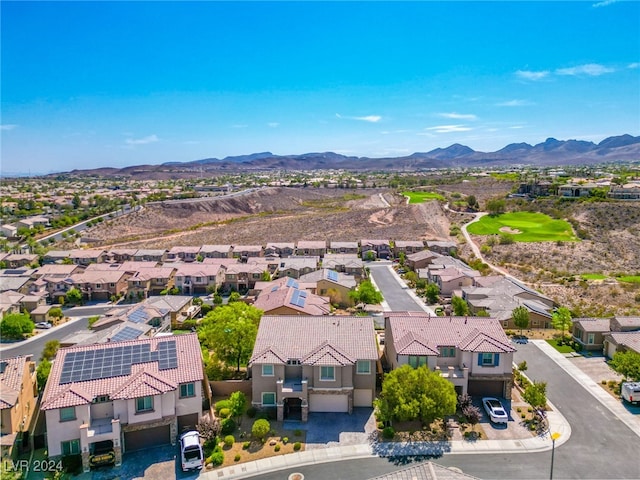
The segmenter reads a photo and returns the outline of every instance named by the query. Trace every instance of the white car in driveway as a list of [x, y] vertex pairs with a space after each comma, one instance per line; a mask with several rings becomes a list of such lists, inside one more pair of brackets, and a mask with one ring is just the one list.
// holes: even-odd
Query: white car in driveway
[[497, 398], [491, 397], [483, 397], [482, 402], [483, 406], [491, 422], [496, 423], [502, 423], [507, 424], [508, 420], [508, 415], [501, 403]]
[[191, 470], [201, 469], [203, 467], [204, 459], [204, 453], [200, 443], [199, 433], [196, 431], [189, 431], [181, 435], [180, 440], [181, 467], [184, 472]]

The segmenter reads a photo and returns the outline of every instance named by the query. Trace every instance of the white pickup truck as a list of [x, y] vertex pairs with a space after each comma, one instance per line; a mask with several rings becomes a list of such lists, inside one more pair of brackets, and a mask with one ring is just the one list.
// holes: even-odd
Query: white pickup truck
[[621, 395], [623, 399], [632, 404], [636, 404], [640, 403], [640, 382], [624, 382], [621, 386]]

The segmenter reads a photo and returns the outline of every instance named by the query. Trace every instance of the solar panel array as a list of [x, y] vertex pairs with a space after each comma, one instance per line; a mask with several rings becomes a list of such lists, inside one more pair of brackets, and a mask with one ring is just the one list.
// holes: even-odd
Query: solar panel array
[[288, 287], [299, 288], [299, 286], [298, 282], [294, 279], [289, 277], [286, 282], [286, 286]]
[[338, 282], [338, 274], [337, 272], [332, 270], [328, 270], [327, 273], [327, 277], [330, 281], [337, 282]]
[[110, 339], [112, 342], [116, 342], [136, 339], [143, 333], [139, 330], [129, 326], [127, 326], [119, 331]]
[[299, 307], [300, 307], [304, 308], [306, 300], [307, 296], [307, 292], [303, 290], [295, 290], [293, 293], [290, 303]]
[[136, 323], [145, 323], [149, 318], [149, 314], [143, 309], [145, 308], [140, 307], [132, 312], [127, 316], [128, 320], [133, 322]]
[[73, 352], [68, 353], [65, 357], [59, 384], [101, 379], [131, 374], [132, 365], [157, 361], [159, 370], [176, 369], [178, 365], [177, 356], [177, 349], [175, 339], [157, 343], [157, 350], [151, 352], [149, 343], [116, 346], [108, 348]]

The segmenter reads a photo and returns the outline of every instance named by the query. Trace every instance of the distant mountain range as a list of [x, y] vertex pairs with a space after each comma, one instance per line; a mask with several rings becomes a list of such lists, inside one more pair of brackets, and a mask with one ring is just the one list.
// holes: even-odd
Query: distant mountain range
[[640, 137], [626, 134], [607, 138], [597, 144], [592, 142], [579, 140], [558, 140], [550, 137], [544, 142], [534, 145], [523, 143], [512, 143], [495, 152], [480, 152], [460, 144], [454, 144], [446, 148], [439, 148], [423, 153], [419, 152], [403, 157], [374, 158], [346, 156], [331, 152], [288, 155], [275, 155], [270, 152], [255, 153], [248, 155], [228, 157], [221, 159], [209, 158], [187, 162], [170, 162], [157, 165], [143, 165], [120, 168], [102, 168], [90, 170], [75, 170], [69, 173], [77, 175], [128, 176], [143, 178], [187, 177], [196, 175], [248, 171], [341, 169], [361, 171], [401, 171], [440, 168], [473, 167], [477, 168], [522, 165], [550, 166], [595, 164], [609, 162], [640, 161]]

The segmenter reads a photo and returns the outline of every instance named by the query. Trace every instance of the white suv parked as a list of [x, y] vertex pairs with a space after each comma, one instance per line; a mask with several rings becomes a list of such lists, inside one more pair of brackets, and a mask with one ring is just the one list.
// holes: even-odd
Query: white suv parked
[[180, 440], [181, 463], [181, 467], [184, 472], [189, 470], [200, 469], [202, 468], [204, 461], [204, 455], [202, 447], [201, 448], [199, 433], [196, 431], [189, 431], [181, 435]]
[[623, 382], [621, 388], [621, 395], [623, 399], [632, 404], [636, 404], [640, 403], [640, 382]]

